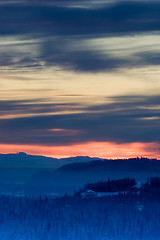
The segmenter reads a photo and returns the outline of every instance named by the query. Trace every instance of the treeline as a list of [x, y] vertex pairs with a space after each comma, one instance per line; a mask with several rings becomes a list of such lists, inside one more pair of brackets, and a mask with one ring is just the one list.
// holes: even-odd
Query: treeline
[[[46, 197], [47, 198], [35, 198], [0, 196], [0, 238], [4, 240], [8, 240], [12, 239], [17, 240], [58, 240], [122, 240], [151, 240], [149, 239], [155, 240], [159, 239], [160, 233], [159, 223], [160, 221], [160, 199], [156, 194], [160, 192], [160, 178], [152, 178], [140, 187], [140, 194], [133, 194], [130, 192], [113, 196], [98, 198], [83, 198], [77, 195], [71, 196], [66, 196], [54, 199]], [[110, 180], [109, 179], [104, 183], [107, 185], [103, 185], [103, 182], [92, 183], [84, 186], [84, 190], [88, 187], [96, 187], [98, 191], [109, 185], [111, 187], [110, 191], [125, 190], [129, 188], [133, 189], [136, 183], [134, 179]]]
[[80, 196], [82, 192], [83, 193], [86, 192], [89, 190], [100, 193], [111, 193], [118, 192], [122, 194], [124, 192], [125, 195], [132, 195], [138, 193], [139, 195], [149, 197], [156, 198], [160, 199], [160, 178], [156, 177], [152, 177], [154, 178], [149, 178], [146, 183], [141, 185], [142, 186], [137, 186], [136, 181], [135, 179], [130, 178], [126, 178], [118, 180], [112, 180], [108, 179], [107, 181], [101, 181], [89, 183], [85, 185], [84, 186], [84, 187], [79, 190], [75, 192], [75, 196]]
[[0, 235], [1, 239], [6, 240], [14, 239], [15, 240], [63, 240], [129, 240], [127, 239], [136, 240], [155, 240], [159, 239], [160, 233], [159, 223], [160, 219], [160, 201], [152, 201], [147, 198], [144, 199], [139, 196], [120, 195], [120, 196], [97, 198], [93, 198], [69, 197], [65, 196], [57, 199], [42, 198], [36, 199], [21, 198], [1, 196], [0, 199]]
[[143, 185], [142, 186], [140, 190], [141, 191], [141, 195], [146, 197], [149, 198], [154, 199], [152, 198], [157, 199], [159, 199], [160, 201], [160, 178], [156, 177], [148, 179], [147, 183], [146, 183]]
[[[102, 181], [91, 183], [86, 184], [79, 192], [79, 193], [84, 192], [90, 189], [91, 190], [97, 192], [114, 192], [123, 191], [127, 190], [135, 185], [136, 185], [136, 183], [135, 179], [125, 178], [126, 179], [114, 180], [110, 180], [109, 177], [107, 181]], [[78, 192], [77, 193], [78, 195]]]

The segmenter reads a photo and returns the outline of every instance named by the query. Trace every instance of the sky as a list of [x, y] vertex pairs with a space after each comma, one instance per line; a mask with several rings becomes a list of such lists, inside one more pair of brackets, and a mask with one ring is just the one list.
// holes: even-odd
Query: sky
[[6, 153], [23, 151], [32, 154], [40, 154], [59, 158], [78, 155], [107, 158], [124, 158], [142, 156], [160, 158], [160, 13], [160, 1], [134, 0], [129, 1], [113, 0], [12, 0], [0, 0], [0, 153]]

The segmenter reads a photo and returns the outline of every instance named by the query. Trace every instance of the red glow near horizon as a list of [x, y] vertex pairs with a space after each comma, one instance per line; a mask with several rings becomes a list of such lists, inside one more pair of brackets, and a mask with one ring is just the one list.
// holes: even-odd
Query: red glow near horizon
[[160, 158], [160, 154], [158, 153], [159, 145], [156, 143], [129, 143], [119, 144], [108, 142], [88, 142], [90, 143], [85, 143], [73, 145], [63, 146], [42, 146], [32, 145], [34, 146], [28, 145], [14, 145], [0, 144], [0, 152], [6, 154], [6, 153], [10, 153], [25, 152], [29, 154], [42, 155], [50, 157], [60, 158], [69, 157], [82, 156], [86, 156], [104, 158], [112, 158], [112, 159], [137, 157], [137, 156], [141, 157]]

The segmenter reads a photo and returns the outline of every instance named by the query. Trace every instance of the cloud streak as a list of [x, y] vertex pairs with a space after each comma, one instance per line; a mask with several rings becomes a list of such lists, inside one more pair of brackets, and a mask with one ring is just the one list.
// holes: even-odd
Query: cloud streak
[[[38, 5], [36, 1], [32, 3], [29, 1], [24, 1], [23, 4], [18, 1], [13, 4], [9, 3], [4, 5], [2, 0], [0, 10], [0, 37], [8, 39], [12, 37], [16, 39], [17, 44], [13, 43], [8, 46], [3, 45], [3, 50], [0, 51], [1, 57], [0, 66], [17, 69], [27, 68], [28, 69], [42, 69], [45, 67], [61, 67], [66, 70], [71, 70], [83, 72], [91, 72], [112, 71], [121, 68], [127, 68], [140, 66], [159, 65], [160, 60], [159, 51], [155, 53], [154, 44], [153, 42], [149, 49], [145, 45], [142, 52], [135, 49], [135, 53], [130, 53], [127, 57], [123, 56], [118, 52], [115, 54], [106, 47], [105, 51], [98, 49], [92, 49], [84, 45], [84, 41], [95, 39], [98, 37], [104, 39], [106, 36], [106, 41], [111, 37], [121, 37], [132, 36], [136, 42], [135, 34], [143, 37], [143, 34], [157, 32], [155, 35], [159, 36], [160, 26], [160, 4], [158, 1], [148, 2], [141, 1], [123, 2], [119, 1], [107, 2], [107, 5], [101, 5], [104, 7], [86, 8], [79, 7], [75, 8], [71, 7], [75, 1], [69, 1], [69, 6], [65, 7], [65, 1], [59, 1], [59, 5], [57, 1], [48, 2], [41, 1]], [[130, 49], [125, 49], [126, 53], [133, 48], [129, 45]], [[117, 41], [117, 46], [122, 43]], [[93, 1], [88, 1], [88, 3], [93, 3]]]
[[101, 34], [126, 34], [139, 32], [154, 31], [160, 31], [160, 18], [159, 14], [160, 8], [160, 3], [157, 1], [151, 3], [149, 2], [119, 2], [114, 4], [107, 7], [91, 9], [73, 8], [65, 8], [62, 3], [62, 7], [48, 6], [40, 6], [42, 5], [35, 6], [29, 3], [25, 5], [18, 4], [14, 5], [2, 5], [0, 9], [0, 18], [1, 22], [0, 29], [0, 35], [9, 34], [19, 34], [36, 33], [56, 35], [76, 35]]
[[[60, 0], [42, 1], [6, 1], [0, 1], [0, 53], [1, 89], [12, 95], [7, 96], [3, 93], [0, 100], [0, 143], [5, 144], [57, 146], [79, 144], [91, 142], [107, 142], [124, 143], [141, 142], [145, 143], [154, 142], [160, 143], [159, 133], [160, 129], [160, 96], [144, 96], [149, 89], [151, 95], [155, 89], [158, 95], [159, 76], [152, 72], [148, 78], [153, 74], [152, 81], [139, 74], [139, 69], [145, 68], [146, 72], [152, 68], [160, 65], [160, 49], [159, 45], [160, 37], [160, 1], [101, 1], [68, 1]], [[116, 96], [116, 94], [127, 94], [124, 96]], [[129, 93], [136, 91], [131, 97]], [[129, 68], [136, 68], [135, 72]], [[135, 94], [144, 94], [139, 96]], [[110, 98], [106, 96], [115, 96]], [[134, 73], [134, 77], [130, 76]]]
[[[0, 50], [1, 56], [0, 64], [1, 68], [8, 67], [8, 69], [24, 69], [29, 70], [44, 69], [50, 67], [60, 67], [64, 70], [73, 70], [77, 72], [97, 72], [114, 71], [117, 69], [125, 69], [137, 67], [154, 66], [160, 65], [160, 49], [158, 44], [160, 39], [158, 35], [154, 34], [155, 35], [146, 35], [131, 37], [121, 37], [117, 39], [109, 37], [97, 39], [92, 38], [84, 39], [80, 37], [67, 37], [62, 38], [58, 37], [50, 37], [39, 40], [36, 40], [28, 46], [27, 40], [23, 45], [17, 43], [16, 46], [12, 43], [2, 46], [8, 50]], [[139, 40], [141, 37], [146, 42], [139, 47]], [[114, 42], [116, 47], [116, 48], [112, 46]], [[149, 43], [151, 38], [153, 43]], [[158, 49], [154, 49], [156, 45]]]
[[[98, 142], [113, 142], [120, 143], [143, 142], [160, 142], [159, 132], [160, 130], [160, 97], [158, 96], [143, 97], [137, 96], [131, 97], [128, 96], [124, 97], [120, 97], [112, 98], [113, 102], [97, 106], [88, 107], [86, 112], [78, 113], [62, 114], [45, 116], [34, 116], [26, 118], [6, 119], [0, 119], [0, 129], [1, 133], [0, 140], [1, 143], [12, 144], [13, 142], [16, 144], [31, 144], [54, 145], [68, 145], [76, 143], [89, 142], [97, 141]], [[53, 131], [50, 129], [64, 129], [64, 131]], [[68, 136], [68, 132], [74, 132], [73, 135]], [[6, 111], [8, 111], [7, 107]]]

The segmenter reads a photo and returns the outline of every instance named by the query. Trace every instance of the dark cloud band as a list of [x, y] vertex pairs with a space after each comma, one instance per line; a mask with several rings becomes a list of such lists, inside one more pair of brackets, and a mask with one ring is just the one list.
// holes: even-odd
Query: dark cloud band
[[[97, 106], [92, 106], [87, 108], [87, 113], [63, 114], [45, 116], [45, 115], [33, 117], [10, 119], [0, 119], [0, 143], [17, 144], [30, 144], [55, 145], [65, 145], [93, 141], [110, 141], [119, 143], [140, 142], [160, 142], [160, 138], [159, 134], [160, 130], [160, 113], [159, 109], [160, 105], [160, 97], [158, 96], [143, 97], [139, 96], [133, 96], [131, 97], [128, 96], [122, 97], [111, 98], [115, 101], [109, 105], [109, 103]], [[62, 131], [51, 131], [55, 129], [59, 129]], [[5, 110], [8, 111], [8, 106]]]
[[52, 6], [45, 6], [39, 5], [35, 6], [32, 4], [20, 5], [1, 5], [0, 10], [0, 35], [9, 34], [13, 34], [36, 33], [56, 35], [63, 35], [106, 34], [123, 34], [136, 32], [147, 31], [160, 30], [160, 4], [158, 1], [154, 2], [122, 2], [118, 1], [120, 2], [114, 4], [107, 7], [90, 9], [80, 8], [67, 8], [62, 5], [58, 7]]
[[[53, 1], [55, 4], [48, 5], [41, 1], [40, 4], [34, 4], [30, 1], [26, 1], [21, 5], [17, 0], [16, 4], [0, 5], [0, 37], [16, 37], [19, 41], [19, 47], [10, 49], [4, 51], [0, 50], [1, 57], [0, 62], [1, 67], [7, 66], [16, 69], [26, 68], [31, 69], [40, 69], [44, 67], [59, 66], [66, 70], [70, 70], [86, 72], [92, 72], [111, 71], [120, 68], [124, 68], [153, 65], [159, 65], [160, 61], [159, 52], [146, 49], [142, 52], [131, 54], [126, 57], [122, 57], [118, 54], [113, 56], [110, 51], [103, 53], [95, 49], [85, 49], [83, 45], [79, 45], [82, 41], [98, 37], [111, 36], [134, 36], [134, 34], [139, 34], [156, 31], [160, 31], [160, 4], [158, 1], [148, 2], [139, 2], [135, 1], [129, 2], [124, 2], [118, 1], [100, 8], [73, 8], [64, 6], [64, 1], [60, 1], [58, 7], [56, 4], [57, 1]], [[38, 39], [36, 43], [28, 43], [26, 52], [22, 51], [25, 45], [22, 41], [25, 39], [33, 40]], [[37, 51], [34, 55], [29, 48], [29, 44], [32, 48], [37, 47]], [[77, 42], [76, 48], [72, 49], [72, 45]], [[40, 65], [43, 60], [43, 66]]]

